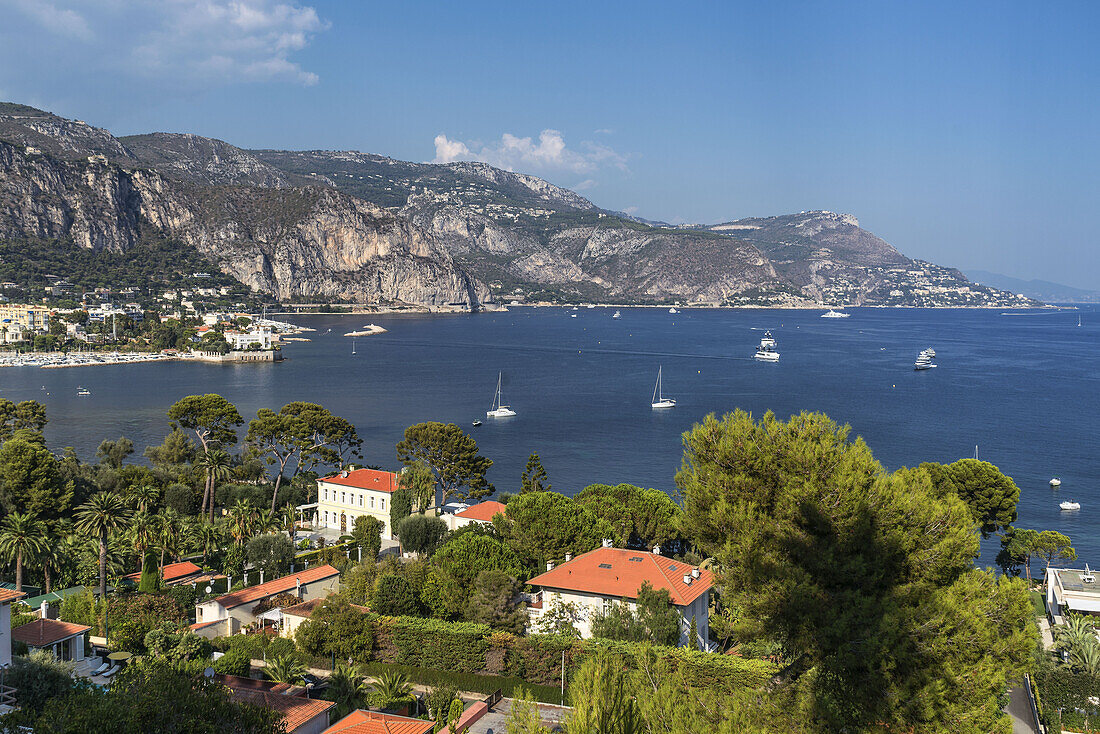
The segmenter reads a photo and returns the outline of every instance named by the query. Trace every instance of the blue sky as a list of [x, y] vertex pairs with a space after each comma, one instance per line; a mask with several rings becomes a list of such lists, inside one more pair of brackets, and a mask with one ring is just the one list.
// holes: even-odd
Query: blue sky
[[196, 132], [247, 147], [355, 149], [418, 161], [478, 158], [575, 188], [601, 206], [665, 221], [708, 222], [813, 209], [849, 212], [906, 254], [947, 265], [978, 268], [1100, 289], [1100, 253], [1092, 220], [1100, 194], [1100, 52], [1100, 5], [993, 2], [544, 3], [286, 2], [270, 0], [0, 0], [0, 99], [33, 104], [125, 134], [158, 130]]

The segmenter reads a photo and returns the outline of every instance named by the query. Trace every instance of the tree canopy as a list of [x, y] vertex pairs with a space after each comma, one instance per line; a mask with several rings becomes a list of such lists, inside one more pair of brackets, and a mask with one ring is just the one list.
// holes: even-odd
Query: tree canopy
[[576, 502], [607, 522], [613, 528], [615, 541], [621, 546], [629, 545], [651, 548], [655, 545], [667, 548], [684, 540], [680, 527], [682, 509], [666, 492], [654, 489], [645, 489], [629, 484], [610, 485], [598, 484], [588, 487], [573, 498]]
[[1020, 491], [1011, 478], [1006, 476], [995, 466], [988, 462], [968, 458], [946, 465], [923, 463], [919, 466], [930, 475], [935, 489], [941, 494], [950, 493], [956, 495], [967, 505], [975, 522], [979, 524], [984, 535], [1008, 528], [1017, 518], [1017, 507]]
[[485, 480], [485, 474], [492, 465], [493, 461], [480, 455], [476, 442], [456, 425], [437, 422], [424, 422], [408, 427], [405, 431], [403, 440], [396, 445], [398, 459], [407, 465], [422, 462], [431, 469], [441, 492], [441, 504], [452, 498], [479, 498], [493, 493], [493, 487]]
[[1008, 681], [1025, 669], [1033, 642], [1027, 593], [1022, 582], [973, 568], [979, 544], [969, 508], [956, 496], [938, 491], [926, 469], [906, 469], [887, 475], [861, 439], [849, 440], [849, 431], [821, 414], [802, 413], [783, 423], [769, 412], [758, 422], [741, 410], [719, 419], [711, 415], [685, 435], [685, 458], [676, 480], [684, 499], [685, 526], [692, 528], [699, 546], [720, 562], [723, 588], [745, 610], [747, 622], [737, 631], [745, 639], [773, 637], [790, 653], [777, 696], [784, 696], [815, 729], [833, 731], [879, 724], [915, 731], [944, 731], [965, 720], [973, 730], [993, 730], [1004, 724], [998, 699]]
[[532, 492], [513, 497], [508, 503], [503, 526], [510, 545], [527, 563], [542, 568], [548, 560], [561, 560], [567, 552], [578, 555], [600, 546], [603, 539], [615, 537], [610, 524], [583, 505], [556, 492]]
[[457, 535], [439, 549], [432, 558], [433, 576], [438, 585], [442, 595], [443, 606], [450, 615], [461, 616], [466, 610], [469, 600], [475, 589], [475, 581], [482, 572], [488, 570], [497, 570], [521, 579], [527, 579], [526, 569], [520, 559], [505, 542], [491, 535], [470, 532]]
[[33, 400], [23, 401], [16, 403], [5, 398], [0, 398], [0, 442], [5, 441], [11, 437], [16, 431], [25, 430], [41, 433], [48, 422], [45, 406]]
[[171, 406], [168, 411], [168, 417], [172, 428], [180, 428], [193, 431], [203, 447], [204, 451], [208, 450], [211, 441], [224, 445], [231, 445], [237, 442], [236, 427], [243, 423], [243, 419], [235, 406], [219, 394], [205, 394], [184, 397]]

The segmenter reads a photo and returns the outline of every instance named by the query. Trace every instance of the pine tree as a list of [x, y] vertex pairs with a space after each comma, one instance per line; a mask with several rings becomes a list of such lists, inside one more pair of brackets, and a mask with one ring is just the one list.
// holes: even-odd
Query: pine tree
[[531, 453], [521, 477], [521, 493], [526, 493], [538, 491], [550, 491], [551, 485], [547, 480], [547, 475], [538, 453]]

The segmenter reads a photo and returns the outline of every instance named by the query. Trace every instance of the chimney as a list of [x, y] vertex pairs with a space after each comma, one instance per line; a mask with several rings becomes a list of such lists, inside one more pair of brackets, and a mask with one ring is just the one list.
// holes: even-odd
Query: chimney
[[262, 585], [264, 582], [264, 570], [260, 568], [259, 573], [259, 583]]
[[659, 545], [655, 545], [652, 549], [652, 553], [656, 555], [660, 555], [661, 551], [661, 547]]
[[686, 585], [690, 585], [692, 582], [692, 577], [690, 574], [686, 574], [683, 576], [683, 580]]
[[554, 563], [552, 560], [546, 562], [547, 571], [552, 571], [554, 568]]
[[691, 576], [696, 579], [700, 578], [700, 570], [698, 567], [694, 567], [691, 572]]
[[39, 615], [41, 619], [49, 619], [49, 606], [47, 601], [43, 601], [40, 605], [39, 611]]
[[604, 538], [602, 541], [602, 547], [607, 548], [613, 547], [613, 540], [609, 538]]
[[568, 562], [572, 560], [572, 554], [570, 553], [566, 553], [564, 557], [565, 562]]
[[296, 577], [295, 582], [296, 580], [296, 591], [295, 595], [300, 598], [301, 596], [301, 589], [302, 583], [301, 585], [300, 577]]

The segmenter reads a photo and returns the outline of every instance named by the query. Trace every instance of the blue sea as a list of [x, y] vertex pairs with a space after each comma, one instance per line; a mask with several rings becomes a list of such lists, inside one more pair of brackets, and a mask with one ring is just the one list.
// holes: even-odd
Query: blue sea
[[[681, 434], [707, 414], [743, 408], [758, 416], [770, 409], [783, 418], [803, 410], [823, 411], [864, 438], [882, 464], [891, 469], [927, 461], [949, 462], [976, 454], [997, 465], [1021, 487], [1019, 526], [1063, 531], [1073, 539], [1081, 560], [1100, 565], [1100, 455], [1098, 451], [1100, 311], [1095, 305], [1079, 309], [1005, 313], [985, 310], [850, 309], [850, 319], [821, 319], [819, 311], [755, 310], [621, 309], [621, 319], [612, 319], [613, 309], [515, 308], [507, 312], [471, 315], [291, 316], [290, 320], [315, 329], [310, 342], [287, 344], [284, 363], [237, 365], [162, 363], [45, 370], [27, 367], [0, 369], [0, 397], [45, 401], [50, 415], [47, 437], [53, 448], [72, 446], [89, 462], [100, 440], [126, 435], [141, 449], [161, 441], [168, 429], [165, 409], [178, 397], [217, 391], [236, 403], [247, 419], [260, 407], [277, 408], [293, 399], [318, 402], [354, 422], [363, 438], [365, 463], [396, 467], [395, 447], [407, 425], [425, 420], [454, 421], [471, 432], [494, 465], [488, 476], [499, 490], [516, 490], [528, 454], [539, 452], [554, 489], [570, 495], [590, 484], [627, 482], [672, 492], [682, 456]], [[485, 419], [501, 371], [505, 399], [519, 414], [509, 419]], [[775, 335], [782, 360], [773, 365], [751, 358], [765, 328]], [[655, 412], [649, 405], [658, 369], [663, 366], [664, 392], [677, 400], [675, 409]], [[938, 368], [918, 373], [911, 368], [918, 351], [935, 347]], [[389, 332], [355, 340], [342, 336], [372, 320]], [[1080, 512], [1061, 512], [1061, 499], [1081, 501]], [[1047, 486], [1052, 475], [1063, 479], [1059, 492]], [[78, 386], [88, 387], [92, 396], [77, 396]]]

